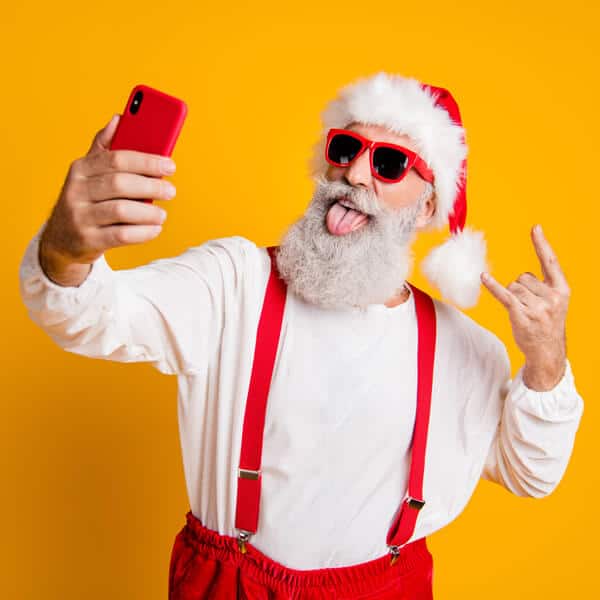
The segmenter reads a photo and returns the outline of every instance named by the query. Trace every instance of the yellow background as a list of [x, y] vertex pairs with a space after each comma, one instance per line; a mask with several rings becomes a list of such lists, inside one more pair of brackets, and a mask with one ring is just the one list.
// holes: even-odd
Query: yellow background
[[[215, 237], [240, 234], [264, 245], [277, 242], [286, 226], [303, 212], [312, 191], [306, 163], [320, 128], [319, 113], [338, 88], [352, 79], [384, 69], [451, 89], [460, 105], [469, 143], [468, 224], [485, 231], [493, 273], [505, 286], [525, 270], [542, 275], [529, 235], [533, 223], [541, 222], [573, 290], [567, 325], [568, 353], [586, 407], [570, 465], [557, 491], [542, 500], [520, 498], [489, 482], [482, 482], [460, 518], [428, 539], [435, 559], [435, 599], [597, 598], [599, 456], [596, 391], [598, 323], [597, 239], [598, 201], [594, 178], [598, 171], [598, 4], [584, 1], [481, 3], [366, 1], [327, 2], [307, 0], [295, 6], [274, 2], [141, 2], [19, 2], [3, 6], [0, 28], [2, 63], [3, 262], [3, 307], [1, 455], [2, 459], [0, 596], [9, 599], [166, 599], [168, 563], [172, 542], [188, 511], [176, 421], [176, 381], [143, 364], [127, 365], [88, 359], [62, 351], [28, 319], [18, 294], [18, 266], [26, 244], [50, 212], [71, 161], [85, 154], [94, 135], [124, 104], [133, 85], [145, 83], [187, 100], [190, 112], [175, 151], [177, 198], [160, 204], [170, 212], [163, 233], [151, 243], [107, 252], [112, 268], [127, 268], [176, 253]], [[466, 312], [506, 342], [515, 374], [524, 359], [514, 342], [506, 310], [482, 287], [480, 304]], [[442, 230], [419, 237], [415, 246], [417, 260], [448, 234]], [[242, 158], [234, 167], [221, 156], [239, 148]], [[432, 292], [418, 269], [411, 280]]]

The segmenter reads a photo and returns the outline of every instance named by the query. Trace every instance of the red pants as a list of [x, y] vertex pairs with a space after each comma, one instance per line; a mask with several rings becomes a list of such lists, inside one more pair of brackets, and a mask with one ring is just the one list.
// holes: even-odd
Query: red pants
[[236, 538], [221, 535], [205, 527], [190, 511], [186, 514], [187, 523], [175, 538], [171, 556], [169, 574], [169, 600], [327, 600], [331, 599], [378, 600], [432, 600], [433, 560], [424, 537], [401, 548], [397, 561], [391, 566], [389, 553], [370, 561], [351, 566], [308, 570], [290, 569], [274, 561], [248, 543], [245, 555], [240, 552]]

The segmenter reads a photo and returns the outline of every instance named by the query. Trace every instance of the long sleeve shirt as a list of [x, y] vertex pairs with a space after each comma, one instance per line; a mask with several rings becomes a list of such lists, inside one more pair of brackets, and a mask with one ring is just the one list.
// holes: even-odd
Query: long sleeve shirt
[[[411, 438], [416, 411], [417, 327], [414, 296], [393, 308], [374, 304], [365, 309], [325, 309], [305, 302], [289, 290], [268, 401], [262, 455], [262, 488], [258, 531], [250, 540], [258, 549], [287, 567], [301, 569], [349, 566], [387, 554], [386, 536], [395, 512], [406, 492]], [[266, 249], [239, 235], [211, 240], [173, 256], [130, 269], [113, 270], [102, 254], [81, 286], [60, 286], [48, 278], [39, 265], [38, 246], [43, 224], [25, 250], [19, 270], [21, 295], [31, 318], [64, 350], [88, 357], [124, 362], [148, 362], [162, 373], [178, 377], [178, 418], [186, 484], [191, 512], [209, 528], [227, 536], [238, 536], [234, 525], [241, 433], [259, 316], [271, 263]], [[423, 490], [425, 499], [411, 541], [437, 531], [461, 514], [481, 477], [495, 482], [517, 495], [539, 497], [552, 493], [568, 465], [583, 408], [568, 358], [564, 375], [552, 390], [536, 391], [524, 385], [521, 366], [513, 380], [507, 349], [498, 337], [453, 306], [434, 298], [438, 324], [430, 421]]]

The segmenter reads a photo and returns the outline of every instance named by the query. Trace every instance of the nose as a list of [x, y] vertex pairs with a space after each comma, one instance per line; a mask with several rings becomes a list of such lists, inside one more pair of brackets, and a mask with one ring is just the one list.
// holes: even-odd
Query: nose
[[355, 158], [353, 162], [345, 169], [345, 178], [351, 185], [356, 186], [361, 185], [368, 188], [372, 186], [372, 177], [370, 167], [370, 149], [367, 148], [359, 157]]

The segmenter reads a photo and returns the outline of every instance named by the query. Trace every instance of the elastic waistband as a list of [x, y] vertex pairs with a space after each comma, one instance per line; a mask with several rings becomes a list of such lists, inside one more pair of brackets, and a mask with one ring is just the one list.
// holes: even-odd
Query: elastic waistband
[[313, 587], [332, 588], [338, 593], [343, 591], [358, 593], [374, 589], [400, 577], [413, 570], [425, 568], [432, 564], [432, 556], [428, 549], [425, 536], [400, 548], [397, 560], [391, 566], [391, 555], [387, 553], [379, 558], [349, 566], [303, 570], [291, 569], [272, 559], [260, 551], [250, 543], [246, 544], [247, 553], [243, 554], [239, 550], [237, 538], [222, 535], [204, 526], [198, 518], [189, 511], [186, 515], [187, 523], [180, 533], [186, 543], [204, 556], [238, 566], [257, 581], [275, 588], [290, 589], [305, 589]]

